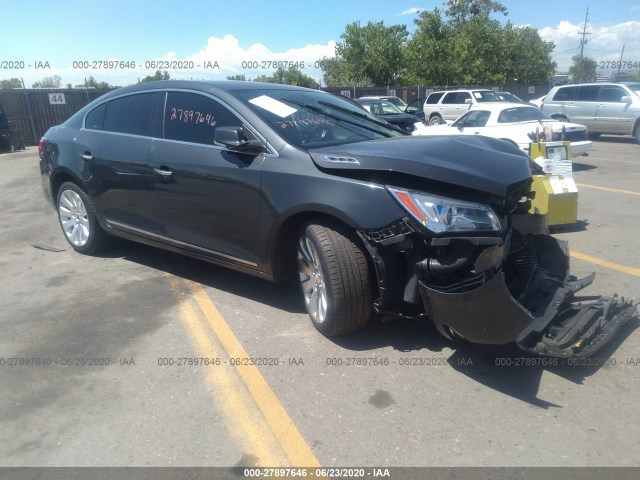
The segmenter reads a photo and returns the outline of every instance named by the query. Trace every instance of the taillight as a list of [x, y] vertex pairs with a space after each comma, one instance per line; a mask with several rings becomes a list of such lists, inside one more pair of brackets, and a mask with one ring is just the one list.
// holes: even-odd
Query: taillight
[[38, 146], [39, 158], [42, 158], [43, 151], [47, 142], [47, 141], [43, 136], [39, 141]]

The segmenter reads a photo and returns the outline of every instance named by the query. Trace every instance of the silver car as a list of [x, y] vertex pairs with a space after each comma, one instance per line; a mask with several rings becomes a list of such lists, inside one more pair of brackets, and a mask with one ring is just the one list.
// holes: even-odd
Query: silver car
[[546, 97], [541, 110], [553, 118], [585, 125], [593, 137], [602, 134], [633, 135], [640, 142], [640, 84], [602, 83], [588, 83], [590, 84], [567, 85], [554, 87]]

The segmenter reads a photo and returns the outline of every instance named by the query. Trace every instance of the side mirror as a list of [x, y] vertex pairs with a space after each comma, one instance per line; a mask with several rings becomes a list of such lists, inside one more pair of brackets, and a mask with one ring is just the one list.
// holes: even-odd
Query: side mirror
[[630, 96], [624, 96], [622, 97], [621, 98], [621, 102], [624, 103], [628, 104], [632, 101]]
[[214, 144], [220, 146], [225, 147], [231, 150], [246, 153], [259, 153], [264, 151], [264, 145], [250, 133], [245, 131], [244, 127], [225, 126], [221, 127], [216, 127], [214, 135]]
[[471, 105], [472, 103], [472, 99], [468, 98], [466, 98], [464, 103], [467, 104]]

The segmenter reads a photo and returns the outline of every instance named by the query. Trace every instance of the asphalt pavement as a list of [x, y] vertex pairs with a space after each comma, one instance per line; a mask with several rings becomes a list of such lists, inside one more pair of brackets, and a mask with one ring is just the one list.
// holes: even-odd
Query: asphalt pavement
[[[79, 256], [65, 242], [54, 212], [41, 193], [36, 147], [0, 156], [0, 206], [0, 270], [2, 274], [0, 332], [0, 467], [124, 466], [319, 467], [612, 466], [640, 467], [640, 381], [640, 321], [634, 317], [607, 348], [581, 365], [548, 365], [515, 356], [497, 355], [442, 338], [426, 321], [398, 320], [370, 325], [362, 332], [327, 340], [310, 325], [297, 286], [281, 286], [172, 253], [120, 240], [100, 256]], [[568, 241], [572, 252], [572, 273], [580, 276], [596, 270], [596, 281], [583, 294], [614, 294], [640, 301], [640, 147], [630, 137], [602, 137], [595, 141], [590, 156], [574, 159], [574, 175], [579, 188], [578, 223], [555, 234]]]

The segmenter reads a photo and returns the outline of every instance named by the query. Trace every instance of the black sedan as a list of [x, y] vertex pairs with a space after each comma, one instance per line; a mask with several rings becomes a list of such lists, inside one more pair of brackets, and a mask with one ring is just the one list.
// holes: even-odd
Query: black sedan
[[513, 144], [485, 137], [434, 138], [407, 136], [343, 98], [314, 90], [264, 83], [167, 81], [145, 83], [113, 91], [86, 106], [63, 124], [48, 131], [38, 144], [44, 195], [56, 209], [63, 234], [74, 250], [88, 255], [106, 246], [111, 235], [171, 250], [274, 281], [297, 277], [312, 324], [325, 335], [336, 335], [362, 328], [372, 316], [427, 317], [446, 336], [481, 344], [501, 345], [515, 343], [528, 352], [558, 356], [587, 355], [601, 346], [635, 311], [629, 303], [603, 298], [586, 305], [572, 303], [571, 295], [591, 282], [591, 277], [578, 281], [570, 277], [567, 245], [547, 235], [543, 217], [528, 214], [531, 184], [530, 159]]
[[406, 113], [390, 101], [382, 99], [362, 98], [355, 99], [355, 101], [364, 107], [369, 112], [387, 121], [392, 124], [398, 126], [403, 132], [412, 133], [416, 128], [416, 124], [421, 124], [422, 120], [415, 115]]

